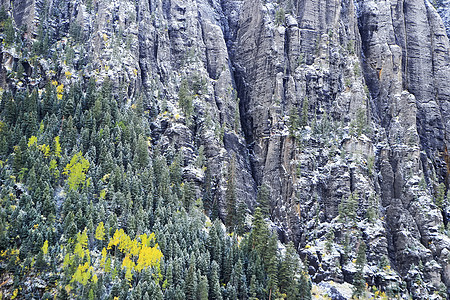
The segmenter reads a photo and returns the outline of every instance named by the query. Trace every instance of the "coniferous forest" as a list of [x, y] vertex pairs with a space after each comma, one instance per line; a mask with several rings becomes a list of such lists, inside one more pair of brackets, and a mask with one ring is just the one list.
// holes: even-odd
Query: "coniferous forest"
[[276, 299], [284, 294], [287, 299], [307, 299], [310, 294], [309, 278], [299, 262], [299, 258], [291, 243], [282, 254], [279, 250], [277, 234], [270, 230], [265, 220], [264, 207], [257, 207], [251, 229], [245, 230], [244, 220], [231, 220], [227, 228], [214, 213], [214, 203], [210, 197], [210, 187], [206, 181], [198, 199], [191, 183], [182, 179], [183, 162], [177, 152], [163, 153], [149, 141], [151, 134], [143, 103], [138, 100], [129, 108], [115, 100], [106, 84], [97, 92], [92, 81], [85, 87], [77, 86], [60, 88], [57, 82], [48, 83], [42, 96], [34, 90], [3, 94], [1, 104], [1, 210], [0, 235], [2, 279], [13, 281], [14, 294], [32, 298], [57, 299], [85, 298], [94, 299], [222, 299]]

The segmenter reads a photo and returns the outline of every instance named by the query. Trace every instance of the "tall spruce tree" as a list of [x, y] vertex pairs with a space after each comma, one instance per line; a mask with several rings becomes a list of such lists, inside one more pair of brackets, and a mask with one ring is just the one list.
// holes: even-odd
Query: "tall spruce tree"
[[234, 154], [233, 155], [228, 168], [228, 175], [225, 198], [227, 209], [226, 223], [227, 227], [232, 232], [236, 224], [236, 165], [235, 167], [236, 162], [236, 158]]

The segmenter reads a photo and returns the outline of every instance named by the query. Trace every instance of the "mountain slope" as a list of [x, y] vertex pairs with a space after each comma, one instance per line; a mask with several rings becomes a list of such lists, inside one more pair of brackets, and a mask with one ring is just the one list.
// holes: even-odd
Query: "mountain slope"
[[[127, 172], [127, 162], [146, 165], [146, 157], [140, 149], [146, 148], [153, 162], [147, 162], [152, 176], [133, 166], [131, 172], [145, 182], [145, 177], [158, 176], [160, 171], [155, 165], [161, 155], [181, 173], [171, 172], [173, 196], [186, 204], [201, 198], [204, 204], [198, 207], [209, 217], [222, 219], [229, 230], [243, 235], [252, 228], [250, 216], [258, 205], [266, 215], [269, 226], [283, 243], [292, 241], [301, 258], [309, 265], [308, 271], [312, 281], [323, 286], [331, 282], [357, 284], [357, 277], [389, 295], [419, 299], [445, 296], [450, 285], [447, 188], [448, 184], [448, 144], [450, 99], [449, 40], [439, 13], [445, 18], [446, 3], [440, 3], [437, 10], [426, 0], [378, 2], [369, 0], [203, 1], [28, 1], [2, 2], [2, 53], [0, 83], [3, 90], [1, 122], [8, 128], [2, 152], [5, 192], [8, 174], [20, 178], [8, 185], [27, 194], [30, 165], [22, 164], [19, 170], [12, 162], [23, 135], [22, 151], [32, 136], [37, 136], [36, 146], [49, 145], [54, 135], [60, 136], [63, 147], [60, 172], [78, 150], [97, 168], [86, 174], [96, 184], [86, 197], [97, 208], [102, 187], [97, 181], [112, 173], [111, 161], [123, 161], [123, 173]], [[59, 227], [70, 210], [61, 212], [58, 207], [69, 202], [67, 179], [61, 175], [51, 183]], [[127, 219], [138, 211], [132, 209], [123, 214], [117, 207], [118, 226], [130, 234]], [[107, 213], [129, 196], [111, 194], [105, 209]], [[364, 240], [366, 264], [356, 260]], [[165, 230], [155, 230], [152, 225], [136, 232], [156, 231], [157, 241]], [[164, 190], [164, 180], [154, 179], [155, 191]], [[117, 130], [128, 136], [117, 146]], [[51, 94], [55, 104], [46, 107], [45, 102]], [[38, 136], [42, 119], [46, 134]], [[158, 200], [154, 200], [152, 215], [158, 211]], [[60, 242], [62, 228], [52, 240]], [[50, 136], [47, 128], [53, 121], [55, 125]], [[138, 194], [143, 197], [152, 192], [145, 189]], [[76, 232], [82, 233], [84, 227], [81, 221]], [[136, 126], [134, 133], [128, 133], [129, 126]], [[221, 284], [229, 282], [220, 274]], [[102, 129], [111, 134], [104, 139]], [[107, 219], [96, 218], [94, 224]], [[163, 224], [173, 217], [164, 217]], [[34, 116], [33, 105], [38, 107]]]

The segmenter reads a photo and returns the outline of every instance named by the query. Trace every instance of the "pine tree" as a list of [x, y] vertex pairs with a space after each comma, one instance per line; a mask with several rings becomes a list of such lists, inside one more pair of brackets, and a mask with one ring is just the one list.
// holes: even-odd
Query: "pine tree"
[[307, 272], [303, 271], [300, 277], [298, 287], [299, 294], [299, 298], [297, 299], [306, 300], [310, 300], [312, 299], [311, 288], [312, 285]]
[[265, 221], [262, 214], [261, 210], [258, 206], [255, 210], [254, 215], [251, 234], [251, 244], [253, 249], [262, 257], [266, 251], [267, 243], [269, 236], [269, 230]]
[[226, 222], [227, 228], [232, 232], [235, 225], [236, 225], [236, 221], [235, 217], [236, 213], [236, 172], [235, 161], [236, 159], [234, 153], [228, 169], [228, 177], [226, 191], [225, 199], [227, 206], [227, 211]]
[[221, 291], [219, 279], [219, 266], [216, 261], [212, 261], [211, 266], [210, 276], [209, 279], [209, 283], [210, 299], [222, 300], [222, 296]]
[[299, 296], [298, 293], [297, 283], [295, 279], [299, 264], [299, 260], [293, 244], [291, 241], [287, 246], [286, 251], [284, 258], [280, 264], [279, 274], [278, 279], [279, 277], [279, 282], [280, 292], [286, 294], [286, 299], [298, 299]]
[[291, 137], [295, 138], [299, 127], [299, 119], [298, 114], [295, 108], [291, 108], [289, 116], [289, 129], [290, 137]]
[[364, 277], [364, 272], [363, 270], [366, 263], [366, 246], [365, 242], [361, 239], [358, 249], [356, 263], [356, 267], [357, 271], [356, 273], [353, 281], [354, 289], [353, 295], [357, 297], [361, 297], [363, 294], [365, 290], [365, 285], [366, 283]]
[[64, 106], [63, 115], [66, 119], [67, 118], [74, 115], [75, 105], [74, 107], [74, 102], [72, 97], [67, 97], [70, 99], [67, 99], [65, 104]]
[[178, 94], [179, 101], [179, 105], [186, 117], [186, 122], [188, 126], [190, 123], [190, 118], [193, 112], [193, 103], [192, 105], [193, 98], [190, 91], [188, 82], [185, 78], [181, 83]]
[[47, 264], [44, 258], [44, 254], [42, 250], [41, 250], [38, 255], [36, 259], [35, 266], [36, 269], [40, 271], [44, 271], [47, 267]]
[[244, 272], [242, 260], [238, 258], [238, 259], [233, 268], [233, 270], [231, 276], [231, 280], [230, 280], [234, 287], [236, 287], [237, 293], [237, 298], [240, 299], [247, 299], [247, 283], [246, 285], [247, 280], [245, 275]]
[[326, 250], [331, 253], [332, 249], [335, 236], [334, 233], [334, 228], [330, 227], [327, 233], [326, 234]]
[[196, 265], [194, 256], [191, 255], [191, 257], [185, 283], [185, 291], [186, 299], [191, 300], [195, 300], [196, 298], [197, 283], [196, 274]]
[[256, 276], [254, 275], [253, 274], [250, 281], [249, 292], [249, 296], [250, 294], [249, 300], [258, 300], [257, 295], [257, 289]]
[[370, 223], [374, 223], [377, 220], [378, 216], [378, 202], [375, 197], [375, 195], [371, 195], [370, 197], [369, 195], [369, 207], [367, 208], [366, 215], [367, 218]]
[[270, 210], [270, 194], [269, 187], [265, 184], [264, 184], [259, 187], [257, 197], [257, 201], [259, 204], [260, 209], [261, 207], [261, 212], [262, 212], [264, 216], [269, 216]]
[[343, 195], [341, 202], [338, 207], [339, 211], [339, 216], [340, 220], [346, 221], [350, 221], [355, 222], [357, 217], [358, 195], [355, 191], [352, 195], [351, 193], [347, 199], [345, 199]]
[[237, 228], [236, 229], [236, 233], [239, 235], [243, 235], [246, 231], [246, 224], [245, 224], [247, 212], [247, 206], [245, 202], [243, 201], [239, 201], [237, 207], [236, 224]]
[[200, 300], [208, 300], [208, 281], [207, 277], [202, 275], [201, 277], [200, 275], [200, 280], [198, 285], [197, 288], [197, 299]]
[[66, 233], [68, 237], [72, 237], [76, 235], [77, 231], [77, 226], [76, 226], [74, 221], [75, 219], [74, 215], [72, 211], [70, 211], [66, 217], [64, 221], [64, 225], [65, 233]]
[[149, 160], [148, 147], [147, 142], [142, 135], [139, 135], [136, 147], [135, 161], [138, 168], [143, 168], [149, 165]]
[[273, 235], [269, 238], [269, 242], [267, 248], [264, 254], [264, 258], [266, 269], [268, 280], [267, 278], [267, 283], [268, 299], [275, 299], [278, 294], [278, 269], [277, 248], [277, 244], [278, 240], [276, 234], [271, 234]]

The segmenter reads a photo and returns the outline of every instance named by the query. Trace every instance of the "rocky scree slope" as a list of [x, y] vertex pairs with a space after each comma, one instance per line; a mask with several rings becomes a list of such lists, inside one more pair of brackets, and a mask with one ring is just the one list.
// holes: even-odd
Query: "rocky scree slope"
[[[118, 99], [142, 98], [152, 130], [152, 143], [167, 151], [182, 150], [184, 161], [184, 176], [196, 183], [199, 196], [207, 176], [204, 165], [211, 174], [212, 200], [223, 220], [227, 217], [226, 191], [229, 166], [235, 163], [237, 200], [246, 204], [249, 214], [257, 203], [256, 197], [258, 186], [266, 185], [270, 192], [270, 218], [282, 241], [294, 241], [300, 253], [310, 263], [309, 272], [314, 282], [352, 282], [357, 271], [354, 260], [361, 240], [367, 244], [367, 263], [363, 271], [368, 285], [381, 287], [393, 296], [420, 298], [444, 297], [450, 284], [450, 240], [447, 235], [448, 212], [446, 199], [437, 202], [439, 191], [448, 187], [448, 145], [450, 96], [449, 43], [444, 24], [435, 8], [426, 0], [388, 1], [310, 0], [264, 1], [256, 0], [216, 1], [126, 1], [48, 1], [20, 0], [13, 3], [2, 1], [2, 6], [12, 11], [15, 24], [36, 43], [45, 28], [54, 56], [37, 59], [19, 49], [2, 48], [0, 83], [3, 89], [17, 90], [37, 85], [42, 88], [53, 79], [68, 85], [95, 77], [98, 85], [110, 79]], [[8, 71], [17, 69], [19, 58], [27, 76], [20, 82], [7, 78]], [[196, 163], [203, 152], [206, 159], [205, 165]], [[55, 64], [59, 65], [57, 72], [51, 71]]]

